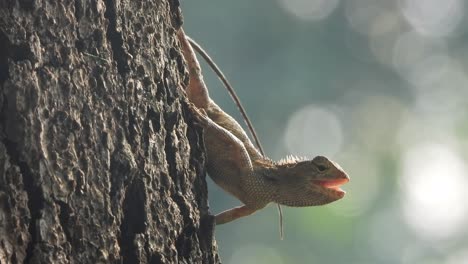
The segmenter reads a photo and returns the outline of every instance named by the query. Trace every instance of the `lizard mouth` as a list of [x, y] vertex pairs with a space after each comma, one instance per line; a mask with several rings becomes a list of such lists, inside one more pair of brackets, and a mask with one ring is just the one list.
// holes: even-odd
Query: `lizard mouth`
[[340, 186], [349, 182], [349, 178], [345, 177], [347, 178], [334, 179], [328, 180], [314, 180], [313, 183], [322, 187], [326, 189], [332, 190], [338, 194], [338, 195], [343, 196], [346, 192], [340, 188]]

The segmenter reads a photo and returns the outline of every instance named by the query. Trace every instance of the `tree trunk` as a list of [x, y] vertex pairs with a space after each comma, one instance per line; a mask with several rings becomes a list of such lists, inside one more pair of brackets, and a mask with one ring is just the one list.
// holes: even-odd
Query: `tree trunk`
[[204, 149], [200, 130], [192, 127], [182, 92], [187, 75], [175, 33], [182, 23], [178, 0], [121, 0], [74, 0], [0, 0], [0, 263], [210, 263], [219, 262], [216, 245], [212, 235], [213, 221], [208, 212], [204, 164]]

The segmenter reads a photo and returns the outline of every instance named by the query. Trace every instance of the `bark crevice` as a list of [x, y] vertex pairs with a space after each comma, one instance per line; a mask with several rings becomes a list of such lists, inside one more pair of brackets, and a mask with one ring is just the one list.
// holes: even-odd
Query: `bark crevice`
[[0, 85], [3, 85], [6, 80], [7, 80], [9, 76], [9, 72], [8, 59], [10, 59], [14, 62], [18, 62], [26, 60], [33, 62], [34, 58], [34, 55], [28, 43], [13, 44], [9, 39], [6, 33], [2, 30], [0, 30]]
[[18, 167], [22, 176], [24, 189], [27, 193], [28, 201], [27, 203], [30, 214], [30, 218], [28, 230], [31, 239], [28, 243], [26, 248], [26, 252], [25, 263], [29, 263], [33, 255], [34, 247], [38, 241], [38, 237], [37, 222], [41, 217], [41, 212], [44, 207], [45, 201], [44, 194], [42, 190], [36, 181], [34, 176], [31, 170], [29, 165], [25, 162], [21, 160], [21, 156], [18, 150], [17, 144], [10, 140], [6, 138], [2, 141], [10, 158], [10, 163]]
[[120, 227], [120, 232], [119, 245], [121, 250], [120, 253], [124, 264], [125, 263], [139, 263], [140, 261], [136, 254], [139, 250], [135, 244], [135, 239], [137, 235], [145, 232], [147, 219], [145, 210], [147, 198], [144, 191], [144, 185], [140, 179], [135, 178], [128, 187], [125, 193], [125, 197], [122, 205], [123, 209], [123, 218]]
[[60, 224], [65, 235], [66, 241], [70, 243], [74, 242], [73, 241], [72, 235], [70, 231], [70, 217], [72, 216], [73, 212], [73, 211], [68, 204], [62, 201], [55, 199], [54, 200], [55, 202], [58, 206], [59, 210], [59, 214], [58, 216]]
[[117, 62], [117, 68], [119, 73], [124, 80], [130, 68], [127, 62], [128, 55], [124, 48], [124, 42], [123, 38], [122, 33], [118, 31], [117, 26], [117, 19], [116, 2], [112, 0], [105, 0], [104, 2], [106, 6], [106, 10], [104, 15], [108, 20], [107, 34], [107, 38], [111, 45], [113, 59]]

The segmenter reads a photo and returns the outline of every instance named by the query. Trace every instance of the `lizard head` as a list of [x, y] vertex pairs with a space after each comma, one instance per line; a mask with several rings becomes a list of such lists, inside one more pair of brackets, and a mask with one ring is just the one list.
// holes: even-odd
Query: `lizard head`
[[275, 202], [290, 206], [311, 206], [327, 204], [340, 199], [345, 196], [345, 192], [339, 187], [349, 181], [349, 177], [340, 166], [336, 163], [323, 156], [318, 156], [311, 160], [288, 159], [280, 161], [277, 165], [277, 175], [276, 179], [278, 180]]

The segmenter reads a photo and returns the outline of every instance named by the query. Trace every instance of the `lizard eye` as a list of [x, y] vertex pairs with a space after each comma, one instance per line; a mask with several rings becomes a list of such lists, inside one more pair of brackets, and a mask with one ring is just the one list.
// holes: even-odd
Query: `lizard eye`
[[322, 172], [326, 170], [327, 168], [325, 165], [319, 164], [318, 163], [317, 167], [320, 172]]

